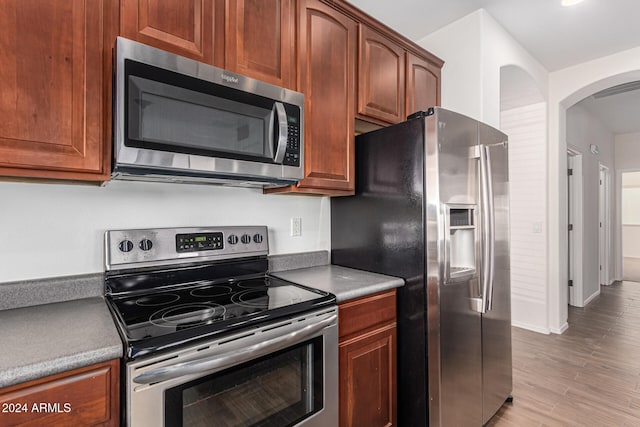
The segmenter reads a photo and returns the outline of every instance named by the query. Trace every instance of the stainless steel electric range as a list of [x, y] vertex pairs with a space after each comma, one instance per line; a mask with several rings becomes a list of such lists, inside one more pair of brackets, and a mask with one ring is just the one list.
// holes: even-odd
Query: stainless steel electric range
[[132, 426], [209, 426], [213, 423], [217, 426], [337, 426], [338, 406], [337, 306], [334, 295], [273, 277], [268, 272], [268, 234], [265, 226], [121, 230], [107, 231], [105, 235], [105, 297], [115, 319], [125, 346], [123, 369], [123, 422]]

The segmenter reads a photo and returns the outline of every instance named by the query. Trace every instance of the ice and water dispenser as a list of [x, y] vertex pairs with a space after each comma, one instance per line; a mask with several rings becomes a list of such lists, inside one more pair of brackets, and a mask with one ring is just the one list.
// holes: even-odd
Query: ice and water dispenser
[[447, 241], [448, 262], [449, 266], [448, 279], [453, 279], [471, 276], [476, 273], [476, 238], [477, 234], [476, 223], [476, 205], [446, 205], [446, 222], [447, 226], [445, 238]]

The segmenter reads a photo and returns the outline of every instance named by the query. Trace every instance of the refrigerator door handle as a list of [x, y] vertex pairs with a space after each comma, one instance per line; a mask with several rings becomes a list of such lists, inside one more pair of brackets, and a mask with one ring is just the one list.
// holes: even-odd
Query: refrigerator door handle
[[494, 273], [495, 233], [495, 225], [492, 178], [491, 163], [489, 147], [485, 145], [480, 145], [479, 148], [481, 192], [483, 244], [482, 261], [482, 314], [492, 309]]

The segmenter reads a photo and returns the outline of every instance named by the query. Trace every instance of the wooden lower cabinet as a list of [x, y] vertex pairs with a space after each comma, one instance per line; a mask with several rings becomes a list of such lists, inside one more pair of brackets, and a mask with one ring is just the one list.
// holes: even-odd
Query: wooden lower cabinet
[[339, 305], [339, 379], [340, 412], [339, 426], [344, 427], [377, 427], [397, 425], [396, 376], [396, 291], [392, 290], [344, 303]]
[[116, 359], [28, 382], [0, 389], [0, 425], [45, 426], [118, 426], [120, 421], [119, 382], [119, 360]]

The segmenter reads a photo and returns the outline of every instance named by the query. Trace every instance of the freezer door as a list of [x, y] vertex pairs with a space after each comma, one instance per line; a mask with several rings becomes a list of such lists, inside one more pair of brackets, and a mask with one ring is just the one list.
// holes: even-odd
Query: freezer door
[[[481, 314], [473, 309], [479, 288], [479, 275], [471, 256], [458, 256], [451, 251], [453, 243], [463, 245], [469, 244], [468, 237], [473, 236], [472, 240], [477, 240], [477, 233], [466, 226], [464, 218], [468, 219], [468, 226], [474, 225], [478, 202], [478, 162], [475, 149], [478, 139], [477, 121], [447, 110], [437, 109], [435, 115], [427, 120], [426, 149], [427, 228], [428, 310], [430, 426], [479, 426], [482, 418], [482, 369]], [[462, 269], [462, 274], [453, 274], [451, 268], [456, 256]], [[478, 242], [470, 241], [471, 250], [478, 254]], [[461, 222], [457, 221], [458, 216], [463, 217]]]
[[506, 135], [482, 123], [479, 126], [479, 144], [488, 147], [493, 195], [494, 219], [494, 243], [493, 282], [490, 308], [482, 316], [482, 347], [483, 359], [482, 363], [483, 379], [483, 426], [498, 411], [512, 391], [511, 325], [510, 296], [509, 230], [508, 151]]

